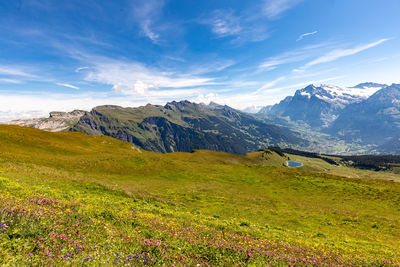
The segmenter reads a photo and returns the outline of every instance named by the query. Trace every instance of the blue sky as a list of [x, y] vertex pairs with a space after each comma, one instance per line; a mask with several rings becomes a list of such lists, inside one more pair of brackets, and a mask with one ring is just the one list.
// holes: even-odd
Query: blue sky
[[52, 110], [70, 111], [76, 108], [89, 110], [93, 106], [104, 104], [116, 104], [124, 106], [136, 106], [148, 103], [163, 104], [168, 101], [185, 99], [206, 103], [213, 101], [242, 109], [248, 106], [261, 106], [275, 103], [310, 83], [350, 86], [367, 81], [386, 83], [400, 83], [400, 1], [396, 0], [251, 0], [247, 1], [225, 0], [126, 0], [122, 1], [66, 0], [2, 0], [0, 4], [0, 121], [18, 118], [43, 116]]

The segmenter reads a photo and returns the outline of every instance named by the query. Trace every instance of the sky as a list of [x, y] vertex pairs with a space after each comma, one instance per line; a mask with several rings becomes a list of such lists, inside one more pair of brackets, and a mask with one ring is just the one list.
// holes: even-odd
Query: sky
[[1, 0], [0, 5], [0, 122], [13, 119], [47, 116], [49, 111], [71, 111], [75, 109], [89, 110], [95, 106], [107, 104], [126, 106], [137, 106], [149, 103], [162, 104], [174, 100], [186, 100], [208, 103], [212, 101], [241, 109], [251, 106], [257, 107], [274, 104], [309, 84], [329, 84], [349, 87], [363, 82], [400, 83], [400, 0], [239, 0], [112, 0]]

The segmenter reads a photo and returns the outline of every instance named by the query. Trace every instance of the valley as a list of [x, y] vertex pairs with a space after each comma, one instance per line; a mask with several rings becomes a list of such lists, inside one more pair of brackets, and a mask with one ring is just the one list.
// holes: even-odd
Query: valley
[[0, 6], [0, 267], [128, 266], [181, 267], [345, 267], [400, 267], [400, 75], [399, 0], [363, 1], [257, 0], [246, 1], [108, 0], [2, 0]]
[[329, 154], [353, 155], [378, 154], [400, 154], [398, 143], [400, 128], [399, 114], [400, 88], [398, 84], [388, 85], [373, 83], [363, 83], [353, 87], [347, 88], [325, 85], [318, 86], [310, 85], [296, 92], [294, 96], [288, 96], [278, 104], [262, 108], [258, 113], [252, 114], [212, 102], [208, 105], [203, 103], [199, 104], [185, 100], [168, 102], [165, 106], [149, 104], [134, 108], [109, 105], [94, 107], [90, 112], [77, 110], [70, 112], [52, 112], [49, 118], [10, 121], [6, 124], [25, 126], [52, 131], [66, 131], [81, 132], [91, 135], [105, 135], [129, 142], [143, 149], [156, 152], [189, 152], [193, 149], [206, 149], [241, 154], [271, 146], [276, 146]]
[[[110, 264], [169, 265], [195, 265], [200, 264], [245, 265], [398, 265], [400, 260], [398, 239], [400, 234], [399, 221], [399, 176], [393, 171], [372, 171], [332, 165], [324, 160], [266, 150], [240, 155], [204, 150], [163, 154], [134, 149], [131, 144], [104, 136], [88, 136], [81, 133], [54, 133], [18, 126], [0, 126], [0, 179], [1, 195], [0, 220], [4, 227], [0, 234], [2, 239], [0, 261], [16, 265], [26, 262], [33, 264], [77, 264], [83, 262], [88, 265]], [[289, 168], [284, 166], [288, 159], [304, 163], [302, 168]]]

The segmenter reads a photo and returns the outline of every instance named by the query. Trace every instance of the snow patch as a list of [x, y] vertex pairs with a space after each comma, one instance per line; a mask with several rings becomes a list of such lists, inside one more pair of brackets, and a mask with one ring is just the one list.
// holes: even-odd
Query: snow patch
[[318, 98], [325, 101], [330, 102], [335, 102], [339, 103], [346, 104], [357, 102], [359, 102], [366, 99], [379, 90], [384, 87], [370, 87], [366, 86], [362, 87], [341, 87], [323, 84], [318, 87], [312, 86], [307, 87], [299, 91], [300, 95], [311, 97], [313, 95]]

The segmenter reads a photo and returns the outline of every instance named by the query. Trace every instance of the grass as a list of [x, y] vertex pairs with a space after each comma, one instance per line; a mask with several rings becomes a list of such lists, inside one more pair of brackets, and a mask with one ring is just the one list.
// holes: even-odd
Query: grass
[[376, 173], [344, 167], [337, 167], [340, 172], [318, 160], [288, 155], [291, 159], [301, 161], [306, 165], [300, 168], [286, 168], [281, 165], [287, 160], [274, 153], [256, 152], [241, 156], [221, 152], [199, 151], [192, 153], [179, 153], [161, 154], [133, 149], [131, 144], [102, 136], [88, 136], [78, 133], [51, 133], [33, 129], [14, 126], [0, 126], [0, 225], [0, 262], [10, 265], [63, 265], [67, 264], [100, 265], [224, 265], [228, 266], [239, 265], [358, 265], [385, 266], [400, 265], [400, 224], [400, 184], [383, 179], [384, 173]]

